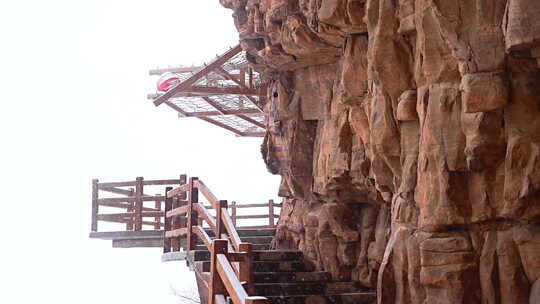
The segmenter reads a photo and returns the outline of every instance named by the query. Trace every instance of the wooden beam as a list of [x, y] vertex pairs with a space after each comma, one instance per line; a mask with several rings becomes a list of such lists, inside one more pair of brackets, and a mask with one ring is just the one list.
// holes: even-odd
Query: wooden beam
[[91, 231], [95, 231], [94, 232], [98, 230], [98, 220], [97, 218], [99, 210], [98, 193], [99, 186], [98, 188], [99, 183], [98, 179], [94, 179], [92, 182], [92, 210], [91, 227]]
[[[242, 242], [240, 236], [239, 236], [237, 231], [234, 226], [234, 224], [226, 209], [221, 213], [221, 220], [222, 220], [229, 237], [231, 240], [233, 246], [236, 251], [239, 251], [239, 244]], [[237, 220], [241, 218], [241, 216], [237, 216]]]
[[[172, 198], [168, 196], [168, 192], [172, 190], [172, 187], [166, 187], [165, 192], [165, 196], [167, 197], [165, 201], [165, 211], [166, 215], [171, 209], [172, 211]], [[171, 245], [172, 243], [170, 239], [165, 238], [163, 244], [163, 253], [167, 253], [171, 251]], [[173, 230], [172, 229], [171, 220], [167, 215], [164, 220], [164, 228], [165, 232]]]
[[244, 133], [239, 130], [210, 118], [206, 117], [198, 117], [198, 119], [200, 119], [217, 126], [230, 131], [234, 133], [239, 136], [244, 136]]
[[135, 186], [136, 181], [129, 181], [125, 182], [114, 182], [100, 183], [98, 184], [98, 188], [101, 189], [113, 187], [124, 187]]
[[262, 114], [259, 110], [255, 109], [248, 109], [228, 110], [222, 109], [220, 110], [213, 111], [195, 112], [186, 112], [185, 116], [188, 117], [199, 117], [210, 116], [231, 115], [254, 114]]
[[168, 101], [166, 101], [165, 104], [173, 109], [178, 112], [179, 116], [183, 117], [187, 117], [188, 115], [188, 113], [184, 111], [179, 107], [173, 103]]
[[193, 228], [193, 232], [201, 239], [208, 249], [209, 251], [211, 248], [211, 244], [212, 240], [211, 239], [204, 229], [200, 226], [194, 226]]
[[196, 208], [196, 204], [198, 204], [198, 188], [194, 185], [198, 179], [197, 177], [191, 177], [189, 180], [189, 189], [188, 194], [189, 192], [188, 202], [189, 210], [188, 208], [187, 227], [187, 250], [194, 250], [196, 245], [197, 237], [193, 232], [192, 227], [197, 225], [198, 219], [198, 214]]
[[[247, 86], [236, 78], [220, 67], [220, 68], [216, 69], [216, 73], [217, 72], [227, 79], [232, 81], [234, 82], [244, 89], [251, 90], [253, 89], [251, 85]], [[239, 94], [237, 95], [242, 95], [256, 107], [258, 108], [260, 112], [264, 112], [260, 104], [254, 99], [250, 96], [248, 95], [260, 95], [260, 91], [256, 90], [255, 89], [256, 93], [250, 94]]]
[[245, 290], [241, 284], [234, 271], [231, 264], [227, 259], [226, 254], [216, 254], [217, 264], [217, 271], [225, 287], [229, 294], [232, 299], [233, 303], [244, 303], [248, 296]]
[[244, 282], [244, 288], [249, 295], [251, 295], [255, 292], [254, 287], [254, 276], [253, 263], [252, 265], [253, 259], [253, 255], [252, 253], [253, 249], [253, 245], [250, 243], [239, 243], [239, 251], [244, 254], [244, 260], [239, 264], [238, 277], [241, 282]]
[[225, 70], [221, 67], [219, 67], [215, 69], [216, 72], [221, 75], [226, 79], [234, 82], [240, 86], [244, 88], [248, 88], [245, 84], [236, 77], [232, 75]]
[[217, 198], [204, 183], [204, 182], [200, 180], [196, 180], [195, 185], [195, 187], [201, 191], [204, 196], [214, 208], [217, 208], [219, 201]]
[[236, 116], [250, 123], [263, 129], [266, 129], [266, 126], [262, 123], [255, 120], [247, 116], [243, 115], [238, 115]]
[[131, 190], [127, 190], [119, 188], [113, 187], [109, 187], [111, 188], [100, 188], [100, 190], [117, 194], [129, 196], [132, 196], [133, 194]]
[[[98, 199], [98, 203], [101, 205], [105, 203], [118, 203], [134, 201], [138, 199], [138, 197], [136, 196], [131, 196], [127, 197], [108, 198], [104, 198]], [[155, 196], [142, 196], [139, 198], [143, 201], [164, 201], [166, 197], [158, 195], [157, 195]]]
[[158, 106], [173, 96], [178, 92], [180, 92], [190, 87], [195, 83], [202, 77], [212, 71], [216, 68], [221, 66], [227, 62], [228, 60], [232, 58], [237, 54], [243, 50], [238, 44], [237, 46], [231, 49], [218, 58], [210, 64], [205, 67], [187, 79], [172, 88], [168, 91], [158, 97], [154, 101], [154, 105]]
[[189, 190], [189, 184], [184, 184], [167, 192], [167, 196], [169, 197], [173, 197], [181, 194], [184, 193]]
[[[220, 264], [218, 260], [218, 256], [223, 256], [227, 253], [227, 249], [228, 243], [226, 240], [217, 239], [212, 241], [210, 253], [211, 253], [211, 258], [210, 279], [208, 291], [208, 304], [216, 304], [216, 295], [224, 295], [227, 291], [218, 269]], [[234, 303], [239, 303], [238, 301]]]
[[142, 202], [143, 188], [144, 184], [143, 183], [144, 180], [143, 177], [138, 177], [136, 178], [135, 189], [134, 211], [135, 212], [134, 221], [134, 228], [137, 232], [138, 231], [142, 230], [142, 218], [143, 200]]
[[188, 228], [180, 228], [175, 230], [167, 231], [165, 234], [165, 238], [171, 238], [180, 237], [188, 234]]
[[200, 97], [204, 100], [213, 108], [222, 115], [226, 115], [224, 109], [223, 109], [215, 102], [214, 101], [207, 97]]
[[166, 212], [166, 217], [168, 218], [185, 214], [189, 211], [189, 206], [187, 205], [185, 205], [178, 208], [176, 208]]
[[179, 179], [169, 179], [165, 180], [147, 180], [143, 181], [143, 184], [146, 185], [175, 185], [180, 183]]
[[268, 204], [269, 212], [269, 226], [273, 227], [275, 226], [274, 219], [274, 205], [273, 200], [269, 200]]
[[169, 98], [181, 97], [185, 93], [198, 93], [202, 94], [223, 95], [252, 95], [259, 96], [259, 90], [250, 88], [232, 87], [222, 87], [200, 86], [191, 86], [180, 92], [180, 94], [175, 94]]
[[[202, 97], [203, 101], [204, 100], [212, 107], [218, 112], [223, 115], [226, 115], [226, 111], [219, 106], [219, 104], [218, 104], [209, 98], [207, 97]], [[237, 117], [250, 123], [261, 128], [265, 129], [265, 125], [247, 116], [243, 115], [236, 115]]]
[[214, 233], [216, 232], [217, 228], [217, 226], [216, 221], [201, 203], [196, 203], [195, 206], [199, 216], [203, 218], [207, 223]]

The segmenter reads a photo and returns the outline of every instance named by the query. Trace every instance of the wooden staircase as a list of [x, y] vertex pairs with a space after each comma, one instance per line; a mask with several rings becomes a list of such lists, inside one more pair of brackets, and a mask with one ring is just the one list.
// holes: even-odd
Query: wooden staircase
[[[275, 250], [271, 245], [275, 234], [274, 207], [281, 207], [271, 201], [263, 204], [231, 204], [230, 209], [227, 201], [217, 199], [204, 183], [194, 176], [188, 180], [184, 174], [178, 179], [166, 180], [145, 180], [139, 176], [135, 181], [123, 182], [101, 183], [94, 179], [92, 186], [92, 231], [89, 237], [112, 240], [114, 247], [130, 248], [163, 246], [162, 261], [186, 260], [191, 270], [195, 273], [202, 304], [266, 304], [270, 303], [295, 304], [355, 303], [360, 304], [377, 302], [375, 292], [361, 287], [355, 282], [335, 282], [327, 272], [317, 271], [304, 257], [302, 252], [294, 250]], [[118, 223], [125, 225], [125, 231], [98, 231], [98, 221]], [[237, 228], [238, 219], [268, 219], [268, 225]], [[149, 195], [144, 193], [144, 186], [179, 185], [178, 187], [166, 187], [164, 194]], [[236, 215], [237, 208], [263, 208], [268, 208], [268, 214]], [[126, 209], [121, 213], [102, 213], [99, 206]], [[116, 197], [99, 198], [99, 191], [114, 193]], [[200, 193], [209, 204], [199, 201]], [[143, 226], [151, 226], [154, 230], [143, 230]], [[145, 206], [144, 202], [150, 202], [153, 206]]]
[[[328, 273], [323, 271], [316, 271], [312, 265], [304, 259], [303, 252], [294, 250], [271, 250], [271, 243], [276, 229], [236, 229], [242, 241], [253, 245], [252, 258], [252, 268], [254, 272], [254, 278], [251, 289], [254, 295], [265, 297], [271, 304], [323, 304], [327, 303], [338, 304], [369, 304], [377, 302], [375, 292], [361, 287], [355, 282], [341, 282], [333, 281]], [[191, 270], [195, 271], [197, 279], [202, 302], [206, 304], [208, 291], [208, 283], [210, 279], [211, 261], [211, 252], [199, 241], [195, 249], [187, 252], [186, 260]], [[175, 260], [174, 255], [170, 254], [164, 254], [164, 261]], [[213, 232], [207, 228], [206, 232], [213, 238]]]

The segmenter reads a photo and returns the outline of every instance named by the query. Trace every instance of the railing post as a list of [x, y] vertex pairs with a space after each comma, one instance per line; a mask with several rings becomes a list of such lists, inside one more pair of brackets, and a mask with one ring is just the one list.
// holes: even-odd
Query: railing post
[[[157, 216], [155, 217], [154, 218], [154, 223], [155, 221], [154, 228], [156, 230], [160, 230], [161, 226], [161, 217]], [[156, 211], [161, 211], [161, 201], [157, 199], [156, 199], [155, 203], [155, 207]], [[159, 194], [155, 194], [155, 196], [159, 196]]]
[[268, 203], [269, 211], [269, 224], [270, 228], [271, 228], [275, 227], [274, 220], [274, 203], [272, 199], [270, 199]]
[[96, 232], [98, 231], [98, 216], [97, 216], [99, 211], [98, 194], [99, 189], [98, 188], [98, 183], [99, 183], [98, 179], [93, 179], [92, 182], [92, 210], [91, 227], [91, 231]]
[[[127, 231], [131, 231], [134, 229], [133, 222], [133, 217], [130, 217], [128, 223], [126, 223], [126, 229]], [[134, 203], [133, 201], [129, 201], [127, 202], [128, 206], [126, 210], [127, 213], [133, 213], [134, 209]], [[130, 194], [127, 196], [134, 196], [135, 192], [136, 191], [132, 188], [131, 188], [127, 191], [130, 191]]]
[[[174, 251], [180, 251], [180, 239], [175, 237], [174, 237], [172, 238], [171, 239], [171, 250]], [[179, 228], [181, 228], [181, 224], [180, 219], [176, 216], [171, 218], [171, 230], [175, 230]], [[178, 197], [171, 197], [171, 209], [175, 209], [179, 207], [180, 203], [178, 201]]]
[[[187, 175], [183, 174], [179, 176], [179, 185], [185, 185], [187, 182]], [[183, 192], [178, 195], [179, 199], [184, 200], [186, 200], [187, 196], [187, 192]]]
[[226, 233], [226, 229], [222, 217], [223, 209], [227, 209], [227, 201], [225, 200], [221, 200], [218, 202], [218, 206], [214, 206], [216, 207], [216, 224], [217, 228], [216, 235], [217, 238], [221, 238], [222, 234]]
[[135, 196], [135, 231], [141, 231], [142, 229], [142, 219], [143, 203], [142, 199], [143, 193], [143, 177], [137, 177], [136, 179]]
[[192, 233], [192, 227], [198, 222], [198, 218], [196, 208], [195, 210], [194, 204], [198, 203], [198, 190], [195, 185], [195, 182], [199, 179], [196, 177], [191, 177], [189, 181], [189, 199], [188, 203], [189, 205], [188, 210], [187, 233], [187, 244], [188, 250], [194, 250], [196, 245], [197, 239], [197, 235], [194, 233]]
[[[179, 216], [172, 218], [172, 230], [181, 228], [186, 227], [188, 214]], [[179, 200], [186, 200], [187, 196], [187, 191], [178, 194], [172, 201], [172, 208], [177, 208], [186, 204]], [[172, 251], [180, 251], [181, 245], [181, 237], [173, 238], [171, 241]], [[179, 186], [187, 184], [187, 175], [180, 175], [179, 180]]]
[[236, 203], [237, 202], [233, 201], [231, 203], [231, 216], [233, 223], [233, 224], [236, 229], [237, 225], [237, 220], [236, 215], [237, 217], [237, 210]]
[[165, 205], [164, 232], [164, 242], [163, 253], [167, 253], [171, 251], [171, 238], [166, 238], [165, 235], [167, 231], [171, 231], [171, 218], [167, 218], [167, 212], [171, 210], [172, 208], [172, 198], [167, 197], [167, 192], [173, 189], [173, 187], [166, 187], [165, 192]]
[[245, 283], [244, 287], [249, 296], [254, 294], [253, 286], [254, 280], [254, 275], [252, 267], [253, 253], [252, 254], [253, 249], [253, 245], [250, 243], [239, 243], [239, 252], [245, 252], [245, 259], [240, 263], [239, 268], [238, 276], [240, 281]]
[[215, 304], [215, 295], [220, 294], [226, 294], [226, 289], [221, 279], [217, 270], [217, 262], [218, 264], [217, 255], [220, 254], [227, 254], [228, 242], [227, 240], [216, 239], [212, 241], [211, 250], [211, 256], [210, 281], [208, 289], [208, 304]]

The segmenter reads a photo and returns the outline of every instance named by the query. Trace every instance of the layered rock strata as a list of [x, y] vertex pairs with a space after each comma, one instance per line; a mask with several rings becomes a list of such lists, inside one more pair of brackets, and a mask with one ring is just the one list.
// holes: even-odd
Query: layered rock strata
[[283, 176], [279, 194], [285, 198], [276, 241], [278, 247], [300, 248], [319, 269], [327, 271], [338, 280], [351, 279], [378, 290], [378, 303], [505, 303], [540, 303], [540, 77], [540, 0], [220, 0], [221, 4], [232, 10], [241, 43], [252, 65], [269, 80], [267, 115], [267, 134], [262, 149], [269, 171]]

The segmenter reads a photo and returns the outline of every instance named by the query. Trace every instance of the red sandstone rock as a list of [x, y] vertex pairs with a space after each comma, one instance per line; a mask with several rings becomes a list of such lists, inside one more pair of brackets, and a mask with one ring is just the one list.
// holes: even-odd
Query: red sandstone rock
[[318, 268], [330, 272], [335, 279], [351, 279], [378, 290], [378, 304], [435, 303], [540, 303], [540, 57], [540, 1], [530, 0], [220, 0], [223, 5], [233, 10], [242, 45], [255, 69], [271, 80], [268, 92], [267, 133], [262, 150], [268, 170], [283, 177], [279, 194], [285, 197], [276, 240], [277, 247], [301, 249]]

